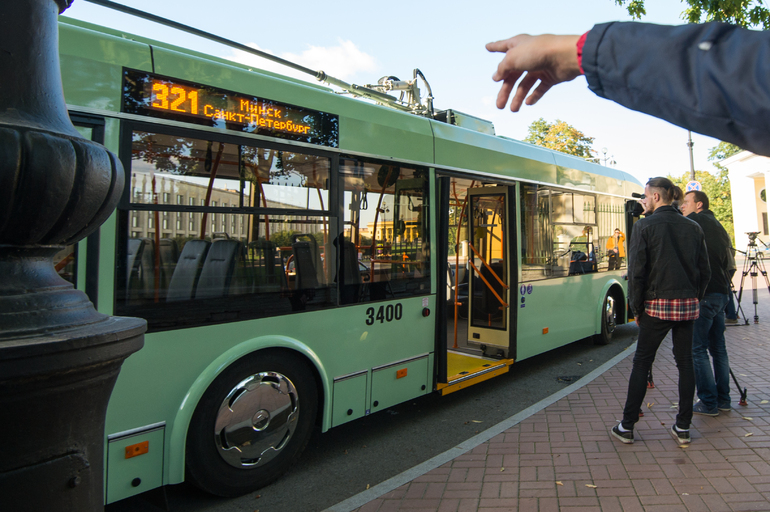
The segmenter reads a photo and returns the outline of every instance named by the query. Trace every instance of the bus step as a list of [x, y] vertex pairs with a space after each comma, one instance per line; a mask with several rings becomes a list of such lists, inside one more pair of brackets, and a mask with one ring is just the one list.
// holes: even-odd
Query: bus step
[[473, 385], [503, 374], [507, 373], [514, 360], [512, 359], [490, 359], [449, 350], [447, 354], [448, 366], [448, 383], [437, 383], [437, 389], [442, 396], [469, 387]]

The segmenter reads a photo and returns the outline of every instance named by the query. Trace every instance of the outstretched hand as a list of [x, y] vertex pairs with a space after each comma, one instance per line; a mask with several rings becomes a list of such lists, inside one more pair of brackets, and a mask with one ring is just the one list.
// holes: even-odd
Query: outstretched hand
[[[517, 81], [524, 75], [510, 101], [510, 111], [517, 112], [526, 99], [526, 105], [534, 105], [553, 85], [572, 80], [581, 74], [577, 59], [576, 45], [580, 36], [572, 35], [568, 36], [548, 35], [531, 36], [523, 34], [515, 36], [509, 39], [486, 44], [487, 51], [506, 53], [493, 76], [494, 81], [503, 83], [497, 97], [496, 106], [500, 109], [504, 108]], [[530, 94], [530, 91], [539, 80], [537, 87]]]

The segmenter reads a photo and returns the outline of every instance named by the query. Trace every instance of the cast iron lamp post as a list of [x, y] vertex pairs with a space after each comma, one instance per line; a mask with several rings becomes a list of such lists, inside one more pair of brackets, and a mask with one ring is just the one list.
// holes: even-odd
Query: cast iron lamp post
[[80, 137], [68, 118], [60, 79], [57, 17], [73, 0], [1, 0], [0, 5], [0, 444], [0, 508], [11, 511], [94, 511], [103, 509], [104, 419], [108, 400], [123, 360], [142, 346], [146, 323], [141, 319], [112, 317], [97, 313], [86, 296], [57, 275], [52, 258], [65, 245], [77, 242], [95, 230], [113, 212], [123, 188], [124, 174], [118, 159], [100, 145]]

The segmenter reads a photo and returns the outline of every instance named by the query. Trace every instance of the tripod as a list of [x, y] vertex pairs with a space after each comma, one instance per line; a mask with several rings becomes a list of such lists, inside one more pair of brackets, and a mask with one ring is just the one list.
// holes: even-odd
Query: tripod
[[[745, 314], [745, 313], [740, 303], [740, 299], [738, 294], [732, 281], [730, 278], [730, 294], [732, 295], [731, 300], [735, 299], [737, 302], [737, 307], [735, 308], [736, 316], [738, 317], [742, 317], [744, 324], [742, 325], [748, 325], [749, 321]], [[732, 325], [741, 325], [739, 324], [729, 324]]]
[[747, 256], [744, 263], [739, 293], [738, 294], [738, 307], [740, 307], [744, 284], [745, 277], [750, 274], [752, 281], [752, 290], [754, 309], [754, 324], [759, 323], [759, 318], [757, 312], [758, 299], [757, 284], [757, 277], [760, 272], [763, 276], [770, 292], [770, 282], [764, 264], [764, 258], [762, 253], [758, 249], [756, 242], [758, 240], [766, 249], [768, 246], [758, 238], [758, 232], [748, 232], [749, 243], [745, 252], [738, 251]]

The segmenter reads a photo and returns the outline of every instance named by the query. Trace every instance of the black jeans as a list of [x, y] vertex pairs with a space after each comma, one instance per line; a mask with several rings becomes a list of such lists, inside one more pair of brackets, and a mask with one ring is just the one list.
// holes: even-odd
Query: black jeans
[[678, 370], [679, 409], [676, 419], [676, 425], [681, 429], [688, 429], [693, 415], [693, 401], [695, 390], [695, 381], [692, 354], [693, 330], [694, 321], [668, 321], [649, 316], [644, 312], [639, 319], [639, 336], [631, 374], [629, 381], [627, 399], [624, 409], [622, 426], [630, 430], [639, 419], [639, 411], [646, 393], [648, 373], [654, 361], [657, 350], [668, 332], [672, 330], [673, 344], [673, 353]]

